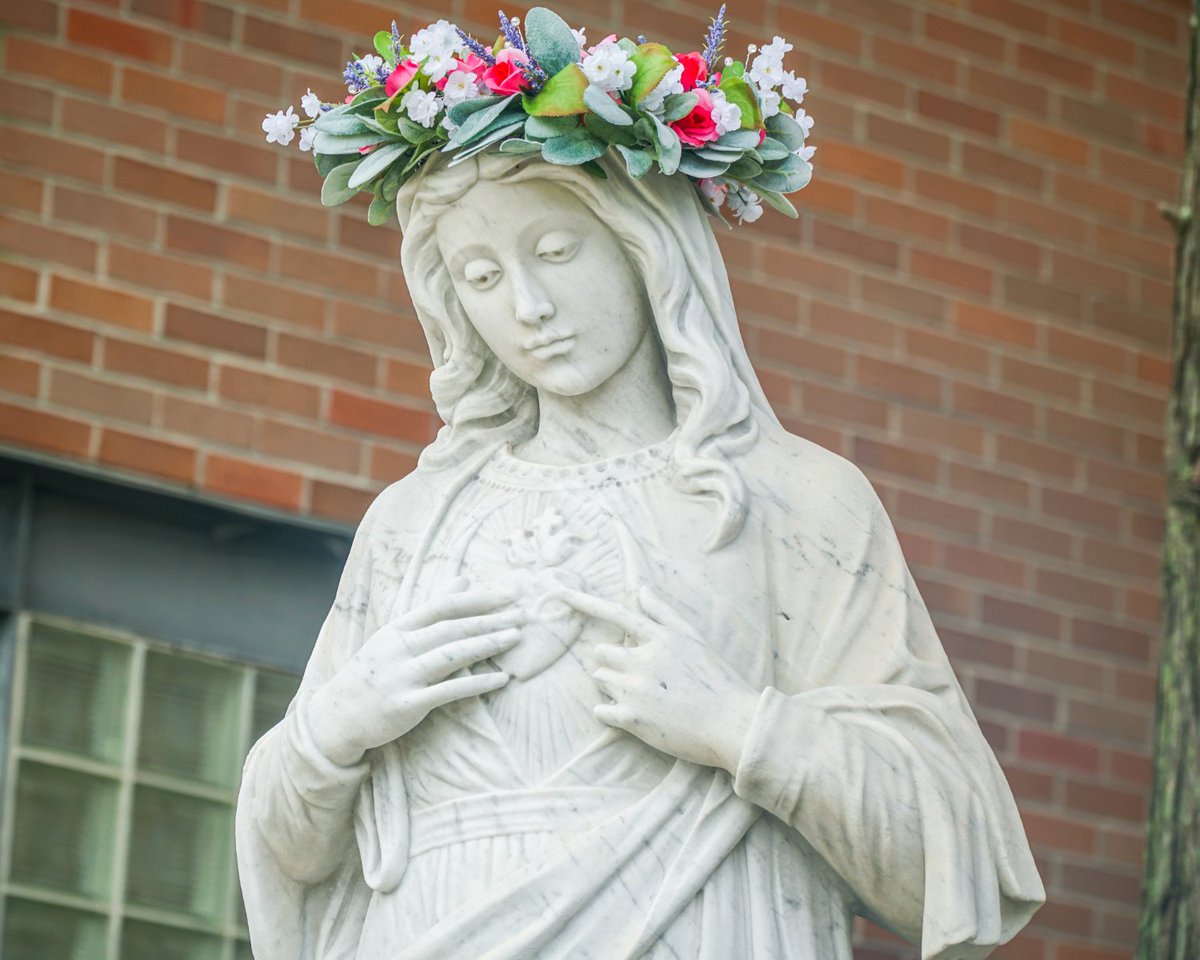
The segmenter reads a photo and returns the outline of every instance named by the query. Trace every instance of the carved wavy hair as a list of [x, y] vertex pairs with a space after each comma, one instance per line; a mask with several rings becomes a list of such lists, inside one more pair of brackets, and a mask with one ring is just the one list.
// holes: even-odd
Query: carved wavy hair
[[723, 261], [705, 215], [685, 177], [650, 174], [638, 181], [628, 176], [621, 162], [602, 161], [609, 178], [603, 181], [579, 169], [491, 151], [450, 167], [438, 156], [402, 188], [398, 205], [403, 232], [402, 263], [417, 313], [428, 340], [434, 365], [430, 391], [445, 425], [421, 457], [421, 465], [435, 469], [463, 462], [475, 449], [533, 435], [537, 418], [537, 393], [504, 366], [476, 332], [458, 298], [435, 237], [438, 218], [480, 179], [501, 182], [549, 181], [565, 187], [614, 232], [645, 284], [671, 385], [678, 428], [671, 458], [672, 482], [683, 493], [712, 500], [718, 517], [709, 539], [710, 550], [725, 545], [739, 533], [747, 512], [747, 490], [734, 459], [754, 444], [762, 415], [776, 423], [749, 363], [740, 336]]

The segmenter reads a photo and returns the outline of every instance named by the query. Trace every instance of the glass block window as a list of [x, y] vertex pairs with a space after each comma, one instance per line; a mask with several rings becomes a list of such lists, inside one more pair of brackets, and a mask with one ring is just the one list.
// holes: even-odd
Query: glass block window
[[18, 960], [251, 960], [234, 861], [233, 817], [240, 767], [250, 745], [280, 719], [299, 682], [294, 676], [170, 650], [148, 642], [88, 628], [26, 617], [19, 623], [3, 813], [6, 847], [0, 850], [0, 957]]

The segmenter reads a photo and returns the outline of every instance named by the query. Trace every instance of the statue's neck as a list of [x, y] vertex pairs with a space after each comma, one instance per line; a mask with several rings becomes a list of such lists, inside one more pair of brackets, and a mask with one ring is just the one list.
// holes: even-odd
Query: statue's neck
[[671, 434], [676, 424], [674, 404], [664, 362], [655, 337], [649, 328], [634, 354], [621, 369], [602, 385], [585, 395], [566, 397], [539, 390], [538, 428], [534, 436], [516, 448], [513, 452], [521, 458], [541, 463], [577, 463], [617, 456], [657, 443]]

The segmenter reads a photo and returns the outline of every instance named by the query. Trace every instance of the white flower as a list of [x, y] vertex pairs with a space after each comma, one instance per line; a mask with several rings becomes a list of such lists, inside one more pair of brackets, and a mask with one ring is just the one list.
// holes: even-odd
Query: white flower
[[794, 49], [793, 45], [780, 36], [775, 35], [771, 43], [762, 46], [760, 53], [765, 56], [782, 61], [786, 53]]
[[377, 78], [384, 69], [385, 63], [382, 57], [373, 54], [361, 58], [357, 61], [364, 75], [370, 78]]
[[316, 118], [321, 112], [321, 99], [309, 89], [301, 99], [301, 107], [308, 118]]
[[684, 67], [680, 65], [667, 72], [663, 78], [641, 101], [638, 106], [641, 110], [657, 114], [662, 112], [667, 97], [674, 94], [683, 93], [684, 89], [681, 80]]
[[741, 108], [737, 105], [729, 102], [724, 93], [719, 90], [714, 90], [711, 95], [713, 107], [711, 116], [715, 124], [718, 137], [733, 130], [740, 129], [742, 118]]
[[428, 128], [433, 126], [434, 121], [441, 107], [441, 102], [433, 91], [423, 91], [417, 88], [412, 88], [402, 96], [400, 103], [401, 107], [412, 121]]
[[763, 208], [757, 195], [749, 190], [737, 189], [730, 191], [727, 198], [730, 211], [737, 217], [739, 223], [753, 223], [763, 215]]
[[782, 75], [781, 88], [783, 96], [797, 104], [802, 103], [808, 90], [806, 79], [802, 77], [797, 78], [793, 71], [787, 71]]
[[453, 55], [431, 55], [423, 65], [422, 72], [429, 77], [434, 84], [439, 83], [455, 66], [457, 61]]
[[476, 82], [477, 78], [474, 72], [457, 70], [449, 74], [442, 92], [446, 105], [448, 106], [477, 97], [479, 92]]
[[795, 113], [794, 119], [803, 129], [806, 138], [809, 134], [814, 124], [814, 119], [810, 116], [802, 109], [797, 109]]
[[780, 112], [780, 105], [781, 99], [780, 95], [777, 91], [769, 89], [757, 88], [763, 116], [764, 119], [774, 116]]
[[262, 123], [262, 128], [266, 135], [266, 142], [271, 143], [277, 143], [286, 146], [295, 138], [295, 129], [300, 121], [299, 116], [294, 113], [294, 107], [289, 106], [286, 112], [279, 111], [274, 114], [267, 114]]
[[460, 124], [455, 123], [450, 117], [449, 113], [446, 113], [439, 125], [449, 133], [452, 133], [460, 127]]
[[627, 53], [615, 41], [608, 41], [591, 48], [590, 55], [583, 60], [582, 69], [590, 83], [606, 91], [622, 91], [630, 88], [637, 66], [631, 62]]
[[315, 127], [310, 126], [305, 128], [300, 131], [299, 146], [300, 150], [306, 152], [313, 149], [314, 141], [318, 132]]
[[817, 148], [815, 145], [806, 145], [793, 152], [797, 157], [807, 162], [811, 162]]
[[713, 178], [703, 178], [698, 181], [699, 189], [711, 203], [713, 207], [719, 209], [724, 203], [729, 192], [728, 185]]
[[579, 29], [571, 28], [576, 41], [582, 50], [586, 45], [587, 41], [586, 36], [586, 28], [577, 28]]
[[465, 56], [466, 47], [458, 33], [455, 25], [444, 19], [440, 20], [424, 28], [411, 36], [409, 48], [414, 59], [420, 61], [427, 57], [442, 58], [449, 56]]
[[746, 76], [759, 87], [765, 89], [774, 88], [782, 81], [784, 72], [781, 58], [769, 56], [765, 53], [760, 53], [754, 60]]

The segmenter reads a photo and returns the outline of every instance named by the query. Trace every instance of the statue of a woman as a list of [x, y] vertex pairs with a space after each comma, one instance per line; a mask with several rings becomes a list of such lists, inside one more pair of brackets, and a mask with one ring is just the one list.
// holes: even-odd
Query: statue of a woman
[[1013, 800], [950, 668], [876, 494], [854, 465], [782, 429], [762, 393], [741, 341], [723, 263], [693, 186], [683, 176], [630, 177], [620, 159], [601, 158], [606, 178], [534, 157], [489, 151], [451, 167], [437, 156], [400, 190], [404, 267], [433, 355], [432, 395], [446, 424], [412, 473], [380, 494], [360, 526], [337, 594], [288, 717], [258, 743], [247, 762], [238, 816], [239, 865], [258, 960], [677, 960], [835, 960], [850, 957], [852, 917], [861, 913], [921, 945], [924, 958], [982, 957], [1025, 924], [1044, 896]]

